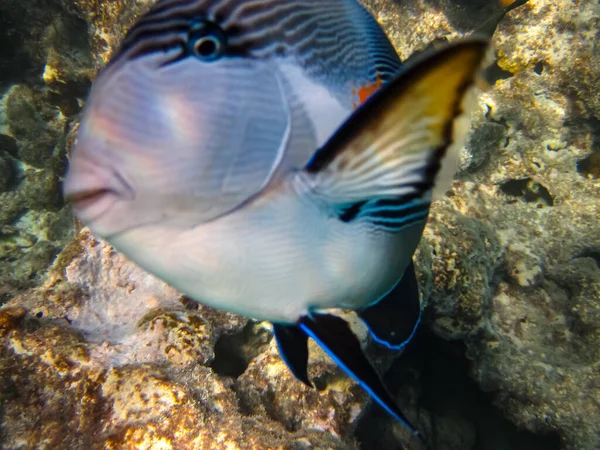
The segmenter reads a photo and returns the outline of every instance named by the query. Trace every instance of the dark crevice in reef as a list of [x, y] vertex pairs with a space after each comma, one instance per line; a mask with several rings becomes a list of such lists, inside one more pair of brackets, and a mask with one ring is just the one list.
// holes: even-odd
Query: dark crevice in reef
[[528, 178], [505, 181], [500, 187], [501, 191], [508, 196], [516, 198], [510, 201], [513, 203], [519, 199], [527, 203], [535, 203], [538, 208], [542, 208], [545, 206], [554, 206], [554, 198], [546, 187]]
[[576, 143], [578, 142], [582, 145], [587, 146], [586, 142], [580, 143], [581, 139], [591, 139], [591, 145], [592, 151], [589, 156], [578, 161], [576, 167], [578, 172], [582, 177], [587, 178], [600, 179], [600, 120], [592, 116], [590, 117], [571, 117], [564, 121], [563, 125], [568, 134], [568, 141]]
[[[405, 383], [420, 383], [420, 408], [429, 412], [431, 416], [431, 450], [559, 450], [561, 440], [556, 436], [539, 436], [527, 431], [518, 430], [493, 404], [493, 393], [483, 393], [469, 375], [469, 361], [465, 356], [465, 345], [460, 342], [445, 341], [428, 332], [420, 332], [386, 374], [385, 380], [393, 393], [398, 391]], [[403, 448], [393, 433], [399, 429], [390, 418], [379, 407], [371, 406], [366, 414], [360, 419], [356, 432], [362, 450], [399, 450]], [[408, 414], [418, 427], [419, 420], [412, 414]]]
[[215, 357], [212, 362], [211, 367], [214, 372], [222, 376], [237, 378], [246, 370], [251, 360], [264, 351], [269, 344], [272, 335], [263, 327], [259, 324], [250, 321], [241, 332], [233, 334], [224, 335], [219, 338], [215, 346]]
[[496, 2], [491, 2], [488, 0], [426, 0], [426, 3], [443, 12], [446, 16], [451, 26], [456, 29], [463, 32], [469, 32], [479, 28], [483, 23], [496, 13], [500, 9]]
[[578, 173], [587, 178], [590, 177], [596, 179], [600, 179], [600, 150], [595, 150], [587, 157], [577, 162], [577, 169]]
[[[485, 104], [486, 108], [485, 118], [492, 123], [499, 125], [503, 127], [507, 130], [509, 129], [507, 121], [503, 117], [497, 118], [493, 118], [492, 115], [492, 108], [489, 104]], [[508, 142], [505, 142], [504, 147], [508, 147]]]
[[47, 39], [46, 32], [48, 27], [56, 17], [60, 17], [61, 12], [57, 5], [49, 4], [43, 4], [34, 0], [25, 1], [12, 1], [0, 2], [0, 92], [14, 83], [41, 83], [41, 75], [44, 71], [45, 59], [44, 44]]
[[[61, 63], [56, 64], [56, 57], [69, 67], [64, 71], [73, 73], [85, 67], [90, 68], [93, 64], [89, 43], [88, 26], [83, 20], [65, 13], [58, 4], [37, 0], [0, 2], [0, 94], [13, 84], [25, 84], [34, 89], [43, 90], [47, 88], [48, 102], [59, 108], [66, 117], [76, 114], [80, 108], [78, 99], [84, 99], [90, 87], [90, 80], [82, 74], [76, 79], [66, 78], [61, 68]], [[52, 60], [59, 69], [58, 82], [44, 83], [43, 76], [47, 63]]]
[[497, 61], [486, 68], [483, 75], [484, 78], [489, 84], [494, 85], [496, 81], [503, 80], [513, 77], [512, 73], [504, 70], [498, 66]]
[[538, 75], [540, 75], [542, 74], [544, 69], [544, 65], [543, 62], [539, 61], [534, 65], [533, 71]]
[[[21, 82], [24, 78], [29, 78], [43, 72], [44, 62], [40, 57], [26, 48], [26, 43], [35, 37], [28, 37], [27, 33], [34, 27], [36, 21], [44, 19], [40, 17], [32, 17], [26, 13], [30, 10], [26, 7], [27, 2], [11, 2], [4, 5], [0, 4], [0, 92], [15, 82]], [[25, 26], [26, 20], [30, 21], [29, 26]]]
[[583, 250], [575, 255], [574, 258], [592, 258], [596, 263], [599, 269], [600, 267], [600, 249], [589, 248], [584, 250]]

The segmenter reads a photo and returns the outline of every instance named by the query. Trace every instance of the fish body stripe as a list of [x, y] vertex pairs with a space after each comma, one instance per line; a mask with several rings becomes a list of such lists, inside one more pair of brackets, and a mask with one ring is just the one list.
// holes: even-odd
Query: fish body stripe
[[338, 210], [338, 216], [339, 220], [348, 223], [366, 222], [378, 229], [382, 229], [389, 232], [398, 232], [405, 228], [426, 220], [430, 206], [429, 200], [412, 196], [404, 196], [397, 198], [376, 199], [368, 201], [363, 201], [345, 205]]
[[391, 233], [397, 233], [409, 227], [419, 224], [424, 224], [428, 215], [429, 209], [428, 207], [423, 210], [418, 210], [414, 213], [393, 218], [393, 217], [377, 219], [370, 218], [369, 223], [376, 229], [382, 230]]
[[354, 0], [199, 0], [195, 1], [161, 0], [129, 31], [115, 60], [135, 58], [149, 53], [181, 47], [181, 55], [174, 60], [186, 57], [185, 47], [188, 30], [193, 21], [200, 19], [212, 21], [222, 28], [227, 38], [227, 57], [269, 58], [275, 56], [295, 58], [311, 78], [326, 81], [329, 85], [342, 84], [352, 79], [359, 83], [386, 81], [399, 71], [401, 64], [391, 44], [376, 22], [364, 8]]

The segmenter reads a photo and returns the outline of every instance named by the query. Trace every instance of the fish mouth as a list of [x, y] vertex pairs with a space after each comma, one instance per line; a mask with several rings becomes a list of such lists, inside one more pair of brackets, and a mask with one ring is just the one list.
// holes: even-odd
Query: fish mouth
[[85, 206], [98, 200], [103, 196], [112, 192], [110, 189], [90, 189], [86, 191], [74, 192], [66, 195], [65, 200], [75, 206]]
[[90, 206], [98, 201], [107, 195], [115, 194], [109, 189], [98, 188], [100, 189], [94, 189], [86, 190], [78, 192], [70, 193], [65, 196], [65, 200], [73, 205], [76, 209], [83, 209]]
[[112, 189], [102, 188], [94, 188], [69, 192], [65, 194], [65, 200], [72, 204], [74, 213], [81, 221], [87, 225], [95, 221], [104, 214], [116, 204], [119, 198], [118, 193]]

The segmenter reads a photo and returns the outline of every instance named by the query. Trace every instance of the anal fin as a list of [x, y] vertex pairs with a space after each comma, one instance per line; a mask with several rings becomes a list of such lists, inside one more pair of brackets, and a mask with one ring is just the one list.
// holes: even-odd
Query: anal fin
[[418, 284], [415, 272], [414, 264], [411, 260], [401, 280], [395, 285], [393, 289], [377, 302], [356, 312], [365, 323], [375, 341], [391, 349], [399, 350], [405, 346], [414, 336], [421, 318], [421, 308]]
[[307, 373], [308, 355], [308, 336], [296, 325], [273, 324], [273, 330], [276, 341], [281, 357], [295, 377], [309, 387], [314, 387], [310, 381]]
[[364, 354], [359, 341], [350, 328], [347, 322], [340, 318], [332, 315], [314, 313], [309, 316], [302, 317], [298, 323], [301, 329], [321, 346], [325, 351], [347, 374], [361, 385], [370, 395], [380, 405], [392, 416], [406, 427], [414, 436], [419, 436], [415, 428], [397, 406], [393, 398], [384, 385], [378, 374]]

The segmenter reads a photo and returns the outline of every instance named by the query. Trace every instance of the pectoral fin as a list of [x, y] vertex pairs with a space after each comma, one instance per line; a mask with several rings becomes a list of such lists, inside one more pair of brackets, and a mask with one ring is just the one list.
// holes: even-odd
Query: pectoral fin
[[421, 307], [417, 280], [412, 259], [402, 278], [390, 292], [374, 304], [356, 312], [366, 324], [374, 340], [392, 349], [401, 349], [410, 341], [417, 329], [421, 316]]
[[395, 79], [385, 85], [352, 115], [314, 156], [299, 176], [310, 187], [312, 194], [330, 204], [346, 207], [374, 199], [392, 199], [400, 205], [420, 205], [430, 201], [435, 182], [448, 148], [461, 147], [463, 137], [456, 133], [454, 125], [463, 112], [463, 100], [468, 89], [472, 84], [488, 46], [488, 40], [471, 38], [415, 58]]

